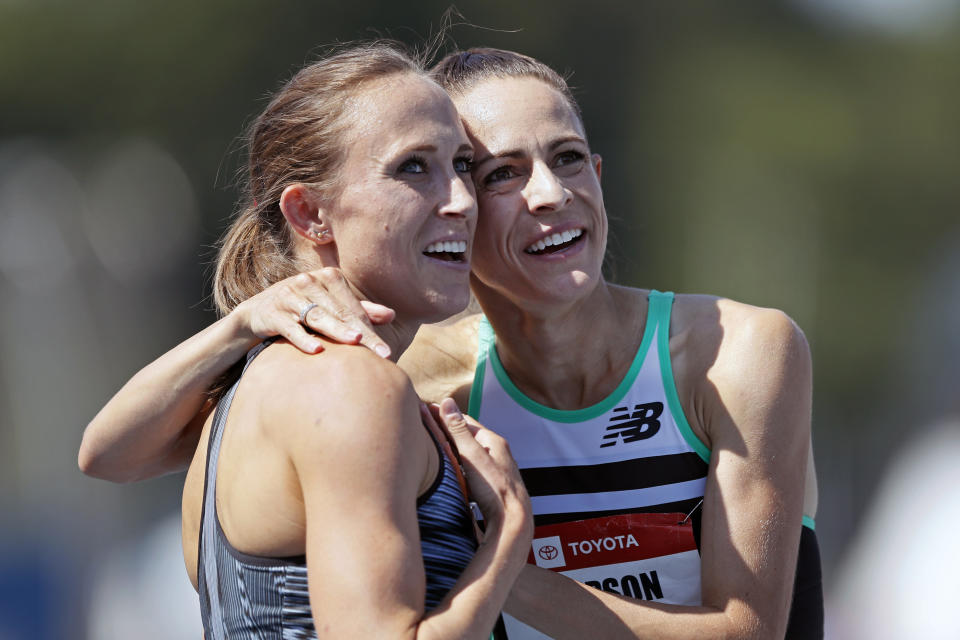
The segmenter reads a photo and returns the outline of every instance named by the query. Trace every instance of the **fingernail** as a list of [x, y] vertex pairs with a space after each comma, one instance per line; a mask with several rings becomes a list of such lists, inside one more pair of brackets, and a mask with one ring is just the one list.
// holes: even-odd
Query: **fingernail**
[[444, 415], [455, 417], [462, 417], [461, 411], [454, 400], [450, 399], [445, 399], [441, 405], [441, 409]]
[[388, 358], [391, 352], [389, 347], [384, 344], [379, 344], [374, 347], [375, 353], [384, 358]]

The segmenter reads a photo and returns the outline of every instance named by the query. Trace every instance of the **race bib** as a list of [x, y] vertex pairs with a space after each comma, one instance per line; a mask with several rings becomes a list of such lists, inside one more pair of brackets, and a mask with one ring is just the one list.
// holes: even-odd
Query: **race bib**
[[[528, 562], [560, 573], [597, 589], [643, 600], [682, 605], [700, 605], [700, 559], [694, 539], [691, 520], [682, 514], [645, 513], [613, 516], [536, 527]], [[505, 626], [509, 640], [550, 640], [548, 636], [504, 613]]]

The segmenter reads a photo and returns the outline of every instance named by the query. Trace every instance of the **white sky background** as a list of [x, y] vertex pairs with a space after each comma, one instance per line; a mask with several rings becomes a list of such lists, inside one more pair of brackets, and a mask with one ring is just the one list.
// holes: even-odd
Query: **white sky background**
[[938, 30], [944, 23], [956, 18], [960, 10], [960, 0], [791, 0], [792, 3], [819, 16], [828, 22], [841, 26], [859, 27], [903, 34], [934, 31]]

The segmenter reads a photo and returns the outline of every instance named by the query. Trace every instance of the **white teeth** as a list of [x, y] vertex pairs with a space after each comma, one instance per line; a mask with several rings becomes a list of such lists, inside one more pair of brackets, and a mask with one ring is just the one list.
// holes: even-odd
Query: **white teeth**
[[429, 245], [424, 251], [424, 253], [438, 253], [442, 252], [449, 253], [465, 253], [467, 243], [464, 241], [457, 241], [451, 242], [436, 242]]
[[583, 229], [574, 229], [559, 233], [555, 233], [532, 244], [524, 250], [528, 253], [533, 253], [541, 251], [547, 247], [565, 243], [577, 238], [583, 234]]

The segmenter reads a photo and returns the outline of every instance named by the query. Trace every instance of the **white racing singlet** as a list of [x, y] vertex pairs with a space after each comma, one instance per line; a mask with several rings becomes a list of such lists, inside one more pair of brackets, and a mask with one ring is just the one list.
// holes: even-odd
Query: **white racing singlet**
[[[608, 397], [591, 407], [570, 411], [556, 410], [529, 399], [511, 382], [496, 352], [493, 330], [485, 318], [481, 319], [478, 361], [467, 413], [507, 439], [531, 498], [536, 528], [529, 561], [603, 590], [646, 600], [683, 605], [700, 605], [700, 560], [695, 540], [710, 455], [708, 447], [695, 436], [684, 416], [675, 387], [669, 355], [668, 333], [673, 294], [652, 291], [642, 342], [624, 379]], [[510, 640], [540, 639], [549, 637], [505, 614], [505, 627]]]

